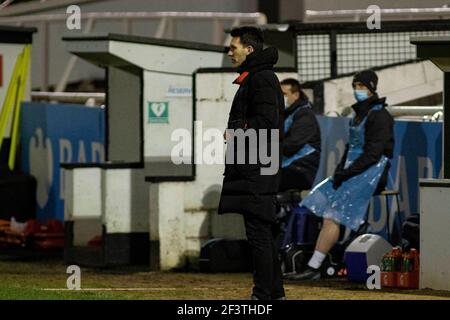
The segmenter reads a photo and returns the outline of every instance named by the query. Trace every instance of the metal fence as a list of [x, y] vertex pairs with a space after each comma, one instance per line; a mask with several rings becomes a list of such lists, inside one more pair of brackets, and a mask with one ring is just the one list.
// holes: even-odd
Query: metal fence
[[368, 30], [366, 23], [297, 24], [293, 26], [296, 36], [297, 63], [300, 80], [304, 82], [320, 80], [350, 74], [362, 69], [386, 66], [409, 62], [417, 59], [416, 46], [410, 44], [410, 38], [418, 36], [441, 36], [450, 35], [450, 20], [428, 20], [426, 21], [387, 21], [381, 23], [381, 29]]
[[[415, 20], [450, 19], [450, 9], [448, 5], [441, 7], [417, 8], [380, 8], [379, 13], [383, 20]], [[309, 23], [328, 22], [347, 22], [354, 21], [352, 22], [364, 21], [374, 12], [369, 8], [367, 9], [354, 9], [332, 10], [305, 10], [304, 21]]]

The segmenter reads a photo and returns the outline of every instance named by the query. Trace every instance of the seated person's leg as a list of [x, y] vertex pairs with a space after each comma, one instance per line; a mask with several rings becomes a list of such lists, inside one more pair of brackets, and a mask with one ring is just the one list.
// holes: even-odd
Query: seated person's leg
[[[320, 252], [326, 254], [330, 251], [337, 242], [339, 238], [340, 230], [340, 225], [334, 221], [329, 219], [324, 219], [322, 228], [317, 241], [315, 250]], [[316, 268], [320, 267], [320, 263]]]
[[319, 269], [323, 262], [329, 252], [337, 242], [339, 238], [340, 230], [340, 225], [334, 221], [329, 219], [324, 219], [322, 228], [319, 235], [313, 255], [308, 263], [308, 268], [303, 272], [293, 277], [297, 280], [313, 280], [320, 279], [320, 273]]

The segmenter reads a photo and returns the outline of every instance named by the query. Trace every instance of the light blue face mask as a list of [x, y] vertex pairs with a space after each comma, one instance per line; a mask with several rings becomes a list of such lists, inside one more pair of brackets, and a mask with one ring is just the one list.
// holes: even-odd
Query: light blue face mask
[[369, 98], [367, 90], [354, 90], [354, 95], [355, 99], [359, 102], [363, 101]]
[[288, 99], [285, 95], [284, 97], [284, 101], [285, 109], [289, 107], [290, 106], [288, 102]]

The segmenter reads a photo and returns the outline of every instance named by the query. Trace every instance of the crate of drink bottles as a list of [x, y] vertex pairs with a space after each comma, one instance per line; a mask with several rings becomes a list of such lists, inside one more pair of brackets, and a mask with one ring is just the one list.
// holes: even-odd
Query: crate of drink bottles
[[381, 283], [383, 287], [394, 288], [396, 287], [401, 288], [418, 289], [419, 283], [419, 252], [413, 248], [408, 251], [402, 252], [401, 247], [396, 247], [384, 255], [381, 262]]

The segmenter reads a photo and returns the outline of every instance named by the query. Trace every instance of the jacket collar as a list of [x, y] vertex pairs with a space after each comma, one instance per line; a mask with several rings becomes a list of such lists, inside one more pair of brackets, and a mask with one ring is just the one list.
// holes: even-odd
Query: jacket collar
[[238, 78], [233, 81], [233, 83], [238, 84], [242, 84], [245, 79], [249, 74], [262, 70], [269, 69], [273, 69], [273, 65], [278, 61], [278, 50], [272, 46], [257, 52], [254, 52], [246, 57], [246, 59], [236, 70], [241, 74]]
[[248, 70], [243, 72], [233, 81], [233, 84], [236, 84], [241, 85], [245, 79], [246, 79], [249, 74]]
[[356, 118], [361, 119], [363, 119], [374, 106], [381, 104], [384, 106], [386, 106], [385, 102], [386, 98], [385, 97], [381, 98], [380, 99], [376, 93], [374, 95], [363, 101], [359, 102], [356, 103], [351, 106], [354, 111], [356, 115]]
[[302, 98], [298, 99], [291, 105], [287, 108], [285, 110], [285, 116], [288, 116], [300, 108], [306, 107], [310, 108], [311, 106], [311, 105], [308, 99], [300, 99]]
[[254, 52], [246, 57], [246, 60], [238, 67], [237, 72], [241, 73], [245, 71], [256, 71], [254, 70], [273, 68], [273, 66], [278, 60], [278, 50], [272, 46], [267, 48], [260, 51]]

